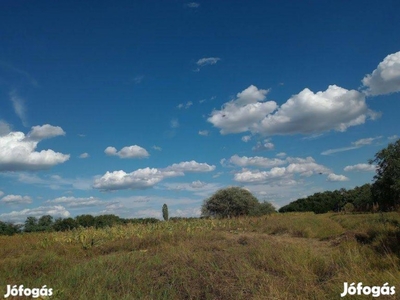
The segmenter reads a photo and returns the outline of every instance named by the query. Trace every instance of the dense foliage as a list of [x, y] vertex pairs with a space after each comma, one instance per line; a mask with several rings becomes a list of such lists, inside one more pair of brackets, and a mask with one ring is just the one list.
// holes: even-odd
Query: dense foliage
[[94, 216], [85, 214], [77, 216], [74, 218], [59, 218], [55, 220], [49, 214], [38, 218], [31, 216], [26, 219], [23, 225], [7, 223], [0, 221], [0, 235], [12, 235], [17, 233], [26, 232], [26, 233], [33, 232], [67, 231], [80, 227], [87, 228], [91, 227], [99, 229], [99, 228], [112, 227], [116, 225], [131, 224], [146, 224], [159, 222], [159, 220], [155, 218], [147, 218], [125, 219], [119, 217], [111, 214], [106, 215]]
[[273, 212], [275, 209], [271, 204], [266, 202], [262, 203], [259, 203], [258, 199], [247, 190], [239, 187], [231, 187], [219, 190], [209, 198], [205, 200], [202, 206], [202, 216], [212, 216], [225, 218], [228, 217], [235, 217], [245, 215], [260, 215]]
[[164, 204], [162, 208], [162, 212], [163, 218], [165, 221], [168, 221], [169, 218], [168, 213], [168, 208], [167, 204]]
[[305, 198], [299, 199], [284, 206], [279, 209], [279, 212], [302, 212], [311, 211], [315, 213], [325, 213], [331, 211], [339, 212], [343, 210], [347, 203], [351, 203], [354, 207], [353, 211], [368, 211], [373, 209], [373, 200], [371, 192], [371, 184], [364, 184], [366, 185], [349, 190], [343, 189], [332, 191], [327, 191], [320, 193], [316, 193]]
[[372, 194], [382, 210], [390, 210], [400, 205], [400, 139], [393, 143], [389, 144], [388, 146], [377, 153], [372, 161], [371, 159], [369, 163], [377, 165], [376, 175], [374, 177], [375, 181], [372, 187]]

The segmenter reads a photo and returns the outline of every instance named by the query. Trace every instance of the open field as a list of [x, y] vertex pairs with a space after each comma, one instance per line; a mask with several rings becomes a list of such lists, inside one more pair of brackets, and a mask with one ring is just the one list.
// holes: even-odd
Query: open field
[[[45, 285], [54, 291], [53, 299], [339, 299], [345, 282], [362, 282], [364, 286], [381, 286], [387, 282], [392, 286], [396, 286], [396, 295], [380, 297], [386, 299], [400, 299], [400, 213], [370, 214], [335, 214], [289, 213], [257, 217], [220, 220], [190, 220], [143, 225], [129, 225], [97, 230], [90, 228], [66, 232], [21, 234], [10, 237], [0, 237], [0, 293], [2, 298], [5, 293], [7, 284], [33, 288]], [[349, 296], [345, 299], [366, 299], [368, 296]]]

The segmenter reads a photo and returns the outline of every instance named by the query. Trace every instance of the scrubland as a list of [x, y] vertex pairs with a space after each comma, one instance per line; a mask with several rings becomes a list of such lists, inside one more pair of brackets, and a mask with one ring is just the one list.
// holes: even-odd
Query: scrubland
[[[400, 299], [400, 213], [393, 212], [380, 214], [329, 214], [298, 213], [276, 214], [260, 217], [245, 217], [232, 219], [214, 220], [198, 219], [142, 225], [126, 225], [103, 229], [81, 228], [66, 232], [34, 233], [0, 237], [0, 297], [6, 293], [6, 285], [22, 285], [32, 288], [46, 286], [53, 289], [54, 294], [51, 299], [252, 299], [339, 299], [345, 282], [361, 282], [365, 285], [374, 286], [388, 282], [390, 286], [396, 286], [396, 295], [380, 297], [384, 299]], [[365, 299], [369, 296], [349, 296], [345, 299]]]

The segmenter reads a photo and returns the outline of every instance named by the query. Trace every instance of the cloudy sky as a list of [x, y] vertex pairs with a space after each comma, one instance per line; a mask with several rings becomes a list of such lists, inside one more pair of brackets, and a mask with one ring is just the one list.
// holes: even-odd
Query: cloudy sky
[[202, 201], [221, 188], [233, 185], [249, 189], [261, 200], [271, 201], [278, 208], [294, 200], [320, 191], [355, 187], [372, 181], [375, 169], [366, 162], [378, 151], [399, 138], [400, 74], [399, 2], [386, 0], [370, 2], [358, 1], [218, 1], [197, 2], [171, 1], [39, 1], [2, 0], [0, 6], [0, 221], [24, 221], [26, 217], [50, 214], [56, 217], [110, 213], [125, 217], [161, 217], [162, 204], [167, 203], [171, 216], [199, 216]]

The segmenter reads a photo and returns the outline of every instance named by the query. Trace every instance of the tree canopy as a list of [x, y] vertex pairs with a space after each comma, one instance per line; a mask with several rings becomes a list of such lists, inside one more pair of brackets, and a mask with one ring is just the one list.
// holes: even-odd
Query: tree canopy
[[372, 193], [375, 199], [378, 203], [381, 210], [389, 210], [400, 205], [400, 139], [393, 143], [389, 144], [387, 147], [376, 153], [374, 159], [370, 160], [369, 163], [377, 165], [376, 174], [374, 177], [375, 181], [372, 186]]
[[247, 190], [239, 187], [229, 187], [224, 189], [219, 190], [209, 198], [205, 200], [202, 206], [202, 216], [231, 217], [235, 217], [245, 215], [259, 215], [276, 211], [269, 202], [259, 203], [258, 199]]

